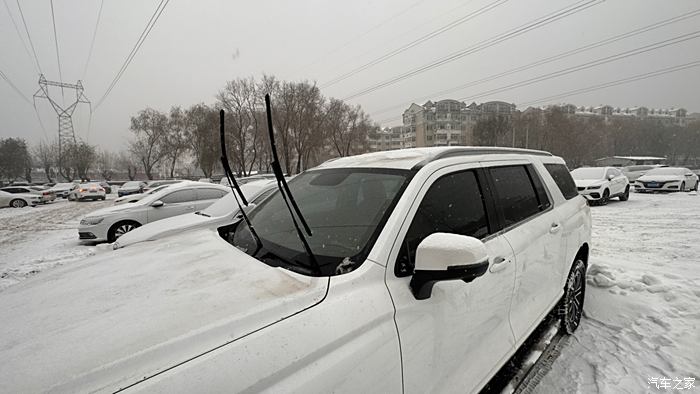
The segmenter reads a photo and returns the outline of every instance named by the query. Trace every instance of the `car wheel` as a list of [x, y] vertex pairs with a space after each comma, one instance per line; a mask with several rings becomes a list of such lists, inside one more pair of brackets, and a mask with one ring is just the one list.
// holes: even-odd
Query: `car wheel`
[[621, 196], [620, 194], [619, 200], [622, 201], [627, 201], [629, 198], [630, 193], [630, 189], [628, 185], [625, 189], [625, 191]]
[[101, 197], [100, 199], [104, 201], [106, 198], [107, 197]]
[[10, 206], [14, 208], [21, 208], [27, 206], [27, 205], [26, 201], [19, 199], [15, 199], [10, 202]]
[[582, 316], [585, 293], [586, 280], [585, 276], [586, 272], [586, 267], [584, 262], [579, 258], [577, 258], [570, 272], [566, 283], [564, 295], [560, 303], [558, 311], [560, 318], [560, 327], [563, 333], [570, 335], [578, 328]]
[[111, 243], [115, 242], [118, 238], [136, 228], [140, 227], [140, 224], [134, 221], [122, 221], [115, 224], [109, 229], [108, 234], [108, 241]]
[[700, 179], [699, 181], [696, 181], [696, 183], [693, 189], [691, 190], [695, 191], [698, 191], [698, 184], [700, 183]]
[[608, 189], [605, 189], [602, 197], [599, 201], [600, 203], [600, 205], [607, 205], [607, 204], [609, 201], [610, 197], [610, 193]]
[[685, 188], [685, 182], [682, 182], [680, 186], [680, 189], [678, 189], [682, 192], [686, 191]]

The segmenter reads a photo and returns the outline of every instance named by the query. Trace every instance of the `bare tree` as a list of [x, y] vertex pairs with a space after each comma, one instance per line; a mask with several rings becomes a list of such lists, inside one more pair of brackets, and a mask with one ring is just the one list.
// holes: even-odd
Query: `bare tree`
[[131, 130], [134, 134], [135, 138], [130, 145], [130, 150], [138, 160], [143, 168], [148, 179], [153, 179], [153, 169], [165, 156], [166, 149], [164, 147], [168, 122], [168, 117], [164, 114], [150, 108], [138, 112], [137, 116], [131, 118]]
[[56, 175], [56, 169], [58, 158], [57, 144], [54, 142], [49, 142], [42, 141], [33, 148], [33, 154], [35, 163], [43, 169], [48, 182], [52, 183]]
[[185, 130], [186, 140], [198, 166], [207, 178], [211, 178], [214, 169], [217, 165], [220, 155], [218, 140], [218, 112], [204, 104], [196, 104], [186, 110], [186, 125]]
[[171, 107], [166, 130], [164, 134], [163, 149], [163, 153], [168, 162], [169, 177], [174, 178], [174, 171], [178, 160], [187, 149], [188, 145], [186, 139], [186, 113], [179, 107]]
[[118, 159], [116, 155], [106, 150], [101, 150], [97, 155], [97, 169], [102, 179], [109, 181], [111, 180], [115, 173], [115, 168], [117, 164]]
[[133, 181], [137, 175], [139, 166], [138, 161], [130, 151], [123, 151], [118, 154], [116, 160], [116, 164], [117, 168], [121, 171], [125, 171], [129, 179]]

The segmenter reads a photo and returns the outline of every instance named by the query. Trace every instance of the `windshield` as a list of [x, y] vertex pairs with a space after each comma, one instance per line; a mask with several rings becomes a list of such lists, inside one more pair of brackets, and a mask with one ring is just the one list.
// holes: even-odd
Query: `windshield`
[[686, 171], [685, 169], [673, 168], [657, 168], [652, 170], [651, 170], [646, 173], [645, 176], [662, 175], [684, 175]]
[[580, 168], [572, 171], [571, 174], [574, 179], [581, 180], [591, 180], [602, 179], [604, 178], [605, 170], [604, 168]]
[[55, 185], [54, 188], [69, 188], [73, 186], [75, 184], [71, 183], [59, 183]]
[[146, 193], [144, 194], [148, 194], [148, 195], [156, 193], [168, 187], [170, 185], [162, 185], [150, 190]]
[[[400, 195], [409, 178], [409, 172], [405, 170], [361, 169], [328, 169], [312, 171], [300, 174], [289, 183], [290, 189], [310, 227], [313, 235], [307, 238], [310, 247], [316, 257], [323, 275], [333, 275], [344, 272], [350, 266], [355, 267], [362, 263], [388, 214]], [[280, 193], [276, 192], [269, 198], [265, 200], [248, 215], [263, 245], [263, 249], [255, 256], [273, 265], [291, 266], [297, 269], [310, 267], [310, 262], [292, 222], [290, 214]], [[240, 229], [235, 232], [232, 243], [249, 254], [255, 253], [255, 242], [245, 222], [241, 222]]]

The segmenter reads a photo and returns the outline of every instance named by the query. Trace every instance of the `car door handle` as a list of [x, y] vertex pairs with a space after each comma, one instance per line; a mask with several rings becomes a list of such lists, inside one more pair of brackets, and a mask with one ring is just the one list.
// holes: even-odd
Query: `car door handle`
[[511, 262], [511, 260], [500, 256], [495, 258], [494, 258], [493, 262], [490, 268], [489, 269], [490, 272], [495, 273], [504, 270]]
[[561, 227], [559, 223], [552, 223], [549, 232], [552, 234], [557, 233], [560, 229]]

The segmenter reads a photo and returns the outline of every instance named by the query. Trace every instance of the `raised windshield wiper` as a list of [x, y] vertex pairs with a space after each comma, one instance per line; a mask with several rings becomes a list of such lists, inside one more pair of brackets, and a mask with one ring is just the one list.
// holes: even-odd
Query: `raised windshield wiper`
[[238, 184], [236, 181], [229, 164], [227, 154], [225, 138], [224, 119], [225, 112], [222, 108], [219, 113], [220, 117], [220, 132], [221, 154], [221, 162], [230, 187], [231, 187], [234, 198], [238, 206], [240, 214], [243, 218], [249, 229], [251, 234], [255, 240], [257, 247], [255, 251], [250, 255], [255, 255], [262, 246], [262, 242], [249, 219], [238, 198], [239, 195], [245, 206], [249, 205]]
[[295, 212], [308, 235], [312, 237], [312, 233], [297, 204], [293, 197], [284, 177], [278, 157], [274, 135], [272, 120], [272, 115], [270, 95], [266, 93], [265, 98], [267, 122], [272, 156], [273, 161], [270, 164], [276, 179], [278, 188], [283, 199], [289, 211], [292, 221], [305, 250], [313, 267], [320, 276], [321, 270], [317, 260], [310, 247], [304, 233], [299, 226], [295, 217]]
[[195, 214], [206, 217], [210, 217], [212, 216], [201, 211], [196, 211]]

